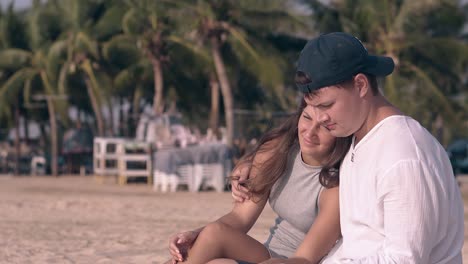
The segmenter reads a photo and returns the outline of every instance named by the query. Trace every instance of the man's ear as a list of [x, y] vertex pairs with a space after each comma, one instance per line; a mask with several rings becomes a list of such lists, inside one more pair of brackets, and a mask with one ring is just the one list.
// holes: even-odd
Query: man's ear
[[354, 87], [358, 89], [360, 97], [362, 98], [366, 96], [369, 92], [371, 92], [370, 84], [367, 78], [364, 74], [360, 73], [354, 77]]

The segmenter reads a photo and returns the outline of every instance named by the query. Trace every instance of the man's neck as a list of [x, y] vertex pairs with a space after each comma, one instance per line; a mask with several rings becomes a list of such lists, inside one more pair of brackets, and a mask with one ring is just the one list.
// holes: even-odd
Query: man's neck
[[355, 145], [373, 128], [381, 121], [390, 116], [397, 115], [403, 115], [403, 113], [389, 102], [382, 96], [378, 95], [379, 96], [375, 96], [369, 100], [369, 109], [368, 114], [364, 122], [362, 127], [355, 133], [354, 132], [355, 138]]

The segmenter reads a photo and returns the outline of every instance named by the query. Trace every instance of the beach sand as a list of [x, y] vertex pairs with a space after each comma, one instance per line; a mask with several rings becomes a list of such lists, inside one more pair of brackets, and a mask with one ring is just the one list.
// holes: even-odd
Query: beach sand
[[[50, 177], [22, 177], [0, 176], [0, 263], [161, 263], [169, 258], [168, 249], [168, 238], [179, 231], [190, 230], [203, 225], [231, 209], [232, 203], [230, 193], [203, 192], [197, 193], [182, 192], [172, 193], [157, 193], [145, 184], [129, 184], [123, 187], [112, 183], [99, 184], [90, 176], [83, 177], [75, 176], [54, 178]], [[273, 223], [274, 215], [270, 208], [266, 208], [261, 218], [250, 233], [262, 241], [266, 239], [269, 226]]]
[[[214, 220], [232, 208], [232, 200], [229, 192], [222, 193], [210, 192], [191, 193], [187, 192], [167, 193], [154, 192], [148, 185], [135, 183], [121, 186], [111, 183], [98, 184], [91, 176], [69, 176], [56, 178], [48, 177], [22, 177], [0, 176], [0, 263], [161, 263], [169, 258], [167, 248], [169, 236], [177, 232], [192, 229]], [[263, 242], [267, 238], [269, 226], [273, 224], [274, 214], [268, 205], [249, 234]], [[461, 186], [465, 199], [465, 208], [468, 198], [468, 183]], [[468, 262], [468, 248], [465, 242], [463, 253]]]

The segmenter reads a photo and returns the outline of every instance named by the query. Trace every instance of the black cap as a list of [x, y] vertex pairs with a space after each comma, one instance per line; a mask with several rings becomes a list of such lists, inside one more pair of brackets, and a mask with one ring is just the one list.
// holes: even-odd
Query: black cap
[[326, 86], [335, 85], [350, 79], [355, 75], [359, 73], [365, 73], [377, 76], [385, 76], [391, 74], [394, 68], [394, 63], [391, 57], [377, 56], [369, 55], [367, 50], [357, 38], [349, 34], [341, 32], [335, 32], [333, 33], [325, 34], [311, 40], [306, 44], [299, 57], [297, 69], [297, 72], [303, 72], [310, 78], [311, 82], [304, 84], [297, 84], [298, 88], [304, 93], [308, 93]]

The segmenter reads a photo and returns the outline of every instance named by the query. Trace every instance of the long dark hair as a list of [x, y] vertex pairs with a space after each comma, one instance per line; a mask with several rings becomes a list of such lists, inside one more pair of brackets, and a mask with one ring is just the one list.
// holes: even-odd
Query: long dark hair
[[[249, 179], [241, 184], [245, 185], [249, 190], [251, 195], [259, 197], [262, 199], [267, 198], [270, 191], [274, 184], [286, 171], [288, 164], [288, 159], [299, 146], [298, 133], [298, 125], [299, 119], [307, 103], [302, 99], [301, 103], [296, 112], [289, 117], [281, 126], [274, 128], [263, 135], [254, 149], [243, 157], [236, 166], [236, 168], [241, 167], [247, 163], [247, 166], [254, 166], [253, 161], [257, 154], [267, 152], [276, 154], [262, 164], [259, 165], [257, 178], [262, 180]], [[339, 167], [341, 162], [348, 150], [351, 143], [351, 137], [345, 138], [337, 138], [334, 145], [333, 150], [325, 164], [323, 164], [319, 176], [319, 180], [322, 185], [328, 189], [339, 185]], [[231, 180], [239, 178], [230, 176]]]

